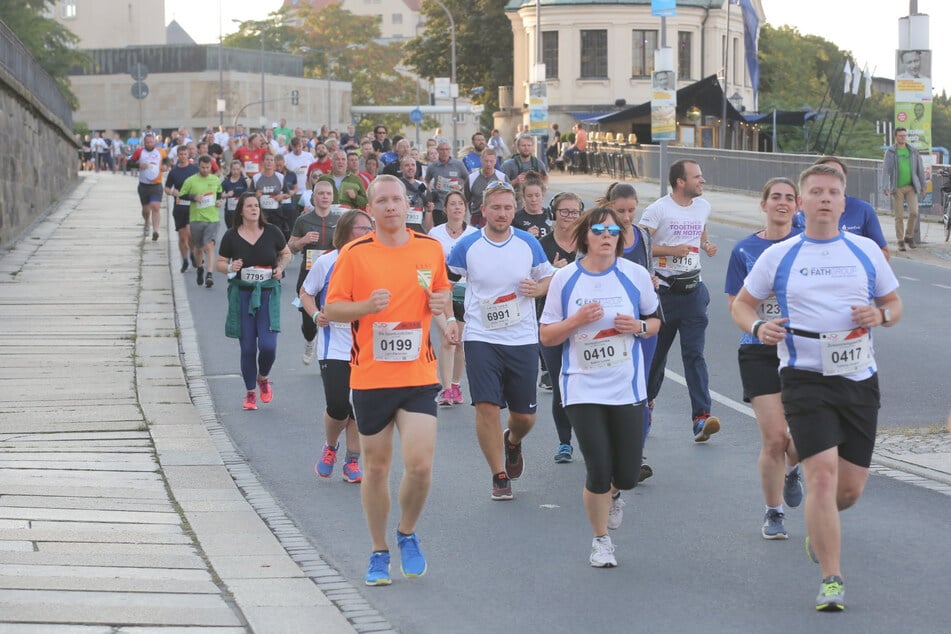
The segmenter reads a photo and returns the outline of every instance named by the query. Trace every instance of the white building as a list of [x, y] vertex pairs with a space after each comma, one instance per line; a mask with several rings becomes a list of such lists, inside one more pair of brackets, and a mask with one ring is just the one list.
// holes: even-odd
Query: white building
[[[630, 106], [651, 100], [651, 73], [654, 69], [654, 50], [662, 44], [661, 18], [651, 16], [651, 0], [540, 0], [542, 54], [539, 59], [537, 44], [536, 0], [509, 0], [506, 9], [514, 34], [514, 86], [500, 88], [500, 110], [496, 126], [509, 134], [518, 123], [528, 123], [528, 86], [533, 77], [532, 70], [538, 62], [544, 63], [550, 121], [558, 123], [564, 133], [577, 120], [570, 114], [615, 110], [622, 101]], [[740, 5], [729, 6], [728, 0], [677, 0], [676, 15], [666, 19], [666, 43], [672, 50], [678, 89], [710, 75], [723, 76], [726, 68], [726, 94], [738, 93], [749, 111], [755, 109], [753, 89], [747, 68], [743, 17]], [[760, 0], [751, 0], [761, 25], [765, 18]], [[720, 115], [704, 112], [704, 117]]]
[[417, 36], [417, 26], [420, 20], [420, 0], [284, 0], [284, 7], [298, 7], [304, 5], [310, 5], [315, 9], [319, 10], [331, 4], [339, 4], [341, 8], [359, 16], [371, 16], [378, 17], [381, 31], [380, 40], [384, 42], [398, 40], [406, 40]]
[[133, 46], [166, 45], [165, 1], [161, 0], [119, 2], [115, 0], [55, 0], [49, 7], [47, 15], [63, 25], [79, 38], [78, 49], [101, 49]]

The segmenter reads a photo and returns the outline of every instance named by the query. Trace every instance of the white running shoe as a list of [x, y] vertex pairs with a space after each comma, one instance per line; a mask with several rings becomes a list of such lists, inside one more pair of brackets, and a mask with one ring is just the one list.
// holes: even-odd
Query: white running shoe
[[617, 567], [617, 562], [614, 554], [615, 548], [609, 535], [593, 538], [591, 554], [589, 559], [591, 566], [603, 568], [608, 567]]
[[302, 361], [305, 366], [309, 366], [312, 362], [314, 358], [315, 354], [316, 341], [312, 341], [308, 342], [305, 342], [305, 346], [304, 351], [302, 357]]
[[608, 516], [607, 525], [609, 529], [614, 530], [618, 529], [621, 525], [623, 520], [623, 508], [625, 504], [624, 500], [619, 496], [616, 498], [612, 498], [611, 505]]

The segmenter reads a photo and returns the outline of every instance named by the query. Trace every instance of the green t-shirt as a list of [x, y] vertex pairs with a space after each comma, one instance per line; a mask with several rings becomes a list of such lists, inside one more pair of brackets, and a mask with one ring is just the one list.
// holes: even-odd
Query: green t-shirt
[[194, 174], [186, 179], [180, 190], [180, 197], [187, 195], [197, 195], [197, 200], [190, 202], [189, 222], [220, 222], [218, 202], [221, 197], [222, 191], [221, 182], [218, 176], [211, 174], [203, 177], [199, 174]]
[[293, 135], [293, 131], [289, 128], [283, 128], [279, 127], [273, 129], [273, 138], [277, 141], [279, 136], [284, 135], [285, 137], [285, 145], [289, 147], [291, 139]]
[[898, 169], [897, 184], [897, 188], [913, 185], [910, 157], [910, 151], [908, 147], [896, 148]]

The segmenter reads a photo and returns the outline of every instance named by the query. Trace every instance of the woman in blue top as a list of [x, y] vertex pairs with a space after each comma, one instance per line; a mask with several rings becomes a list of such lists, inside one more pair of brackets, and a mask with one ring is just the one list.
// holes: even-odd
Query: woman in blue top
[[582, 499], [594, 534], [589, 562], [596, 567], [616, 567], [613, 544], [608, 534], [608, 519], [612, 504], [612, 491], [635, 488], [639, 478], [643, 432], [646, 370], [641, 352], [641, 338], [655, 336], [660, 327], [659, 302], [649, 274], [644, 268], [620, 257], [623, 249], [617, 215], [609, 208], [595, 208], [579, 220], [574, 238], [580, 258], [558, 270], [552, 279], [540, 323], [540, 341], [545, 346], [562, 345], [562, 366], [559, 378], [563, 403], [585, 461], [587, 477]]
[[238, 201], [241, 195], [249, 190], [249, 183], [243, 171], [243, 166], [240, 160], [232, 160], [229, 174], [222, 179], [222, 197], [225, 201], [225, 215], [226, 227], [232, 228]]
[[[761, 532], [763, 537], [770, 540], [787, 539], [788, 535], [783, 523], [785, 510], [783, 504], [795, 508], [801, 503], [803, 495], [798, 459], [788, 430], [781, 398], [781, 388], [778, 369], [779, 363], [776, 347], [762, 344], [753, 334], [743, 333], [738, 354], [744, 401], [751, 403], [761, 432], [762, 444], [758, 462], [766, 512]], [[738, 242], [733, 249], [726, 274], [725, 288], [730, 308], [743, 285], [744, 280], [758, 258], [768, 247], [799, 233], [793, 226], [793, 218], [798, 208], [798, 188], [791, 180], [784, 178], [772, 178], [765, 184], [760, 205], [766, 215], [766, 227]], [[779, 305], [774, 296], [763, 301], [757, 309], [759, 320], [766, 321], [780, 316]]]

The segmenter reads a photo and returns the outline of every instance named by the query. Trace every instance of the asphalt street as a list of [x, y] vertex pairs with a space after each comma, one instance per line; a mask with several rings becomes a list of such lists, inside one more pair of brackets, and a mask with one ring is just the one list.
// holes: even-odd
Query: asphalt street
[[[422, 579], [404, 580], [394, 565], [394, 585], [382, 589], [361, 586], [370, 543], [360, 507], [358, 486], [343, 483], [338, 466], [332, 479], [318, 479], [312, 470], [323, 443], [323, 397], [317, 364], [303, 367], [299, 312], [289, 306], [294, 284], [287, 280], [277, 364], [272, 372], [275, 400], [254, 412], [243, 412], [237, 341], [224, 338], [225, 287], [223, 274], [213, 289], [196, 287], [192, 270], [184, 273], [206, 376], [221, 421], [260, 480], [326, 560], [354, 585], [401, 632], [481, 632], [517, 629], [524, 632], [616, 631], [735, 632], [769, 629], [827, 632], [945, 631], [947, 624], [947, 571], [951, 566], [946, 527], [951, 521], [947, 496], [874, 474], [859, 505], [843, 515], [844, 558], [848, 610], [843, 615], [815, 614], [813, 607], [820, 571], [804, 556], [802, 508], [787, 512], [788, 542], [767, 542], [760, 537], [763, 510], [756, 467], [760, 433], [741, 400], [736, 355], [739, 332], [728, 317], [722, 286], [729, 249], [750, 230], [711, 223], [711, 238], [720, 245], [718, 257], [703, 260], [704, 278], [712, 293], [706, 351], [717, 412], [725, 429], [705, 445], [692, 442], [686, 389], [676, 380], [683, 373], [674, 347], [646, 451], [656, 476], [628, 494], [624, 525], [613, 533], [620, 567], [609, 570], [592, 569], [587, 560], [592, 535], [581, 505], [584, 464], [556, 465], [551, 458], [558, 443], [549, 410], [551, 396], [540, 392], [538, 424], [525, 443], [526, 471], [514, 485], [514, 502], [490, 501], [490, 475], [475, 439], [471, 406], [442, 409], [432, 492], [418, 531], [431, 569]], [[876, 352], [883, 384], [882, 426], [921, 427], [945, 418], [947, 398], [939, 394], [951, 369], [936, 321], [948, 304], [947, 269], [905, 261], [895, 262], [906, 313], [898, 327], [876, 333]]]

